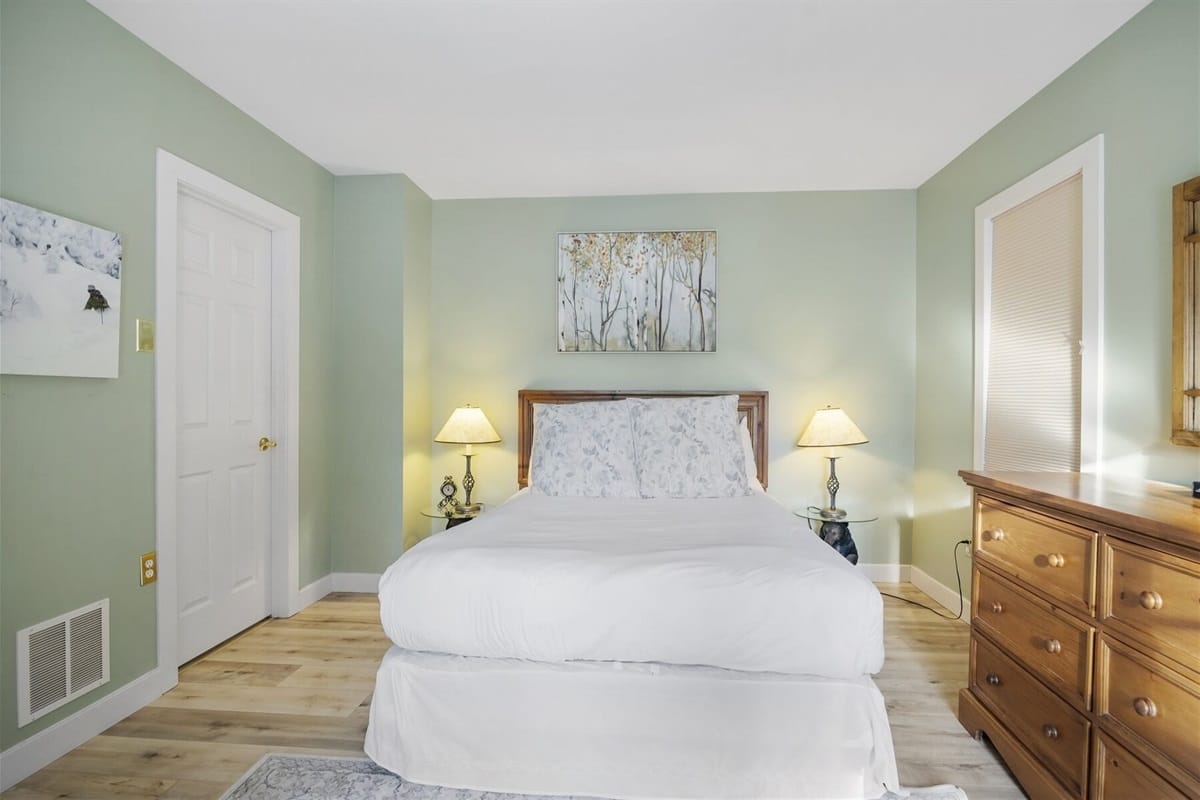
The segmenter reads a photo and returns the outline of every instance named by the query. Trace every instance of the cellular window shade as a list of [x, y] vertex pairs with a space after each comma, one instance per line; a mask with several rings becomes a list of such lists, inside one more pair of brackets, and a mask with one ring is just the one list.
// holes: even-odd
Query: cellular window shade
[[993, 222], [984, 421], [984, 468], [991, 470], [1030, 470], [1077, 471], [1080, 466], [1080, 426], [1082, 306], [1082, 179], [1078, 174], [994, 218]]

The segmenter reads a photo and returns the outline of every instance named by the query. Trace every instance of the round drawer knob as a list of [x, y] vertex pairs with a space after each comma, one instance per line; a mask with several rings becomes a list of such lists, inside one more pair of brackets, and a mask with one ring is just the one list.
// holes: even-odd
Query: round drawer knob
[[999, 675], [993, 672], [991, 672], [986, 675], [986, 679], [987, 683], [993, 686], [998, 686], [1001, 682]]
[[996, 528], [998, 529], [993, 529], [990, 533], [990, 539], [993, 541], [1002, 541], [1005, 537], [1005, 531], [1002, 529]]
[[1052, 553], [1047, 556], [1047, 560], [1050, 566], [1056, 568], [1060, 568], [1066, 565], [1066, 559], [1064, 555], [1057, 553]]
[[1160, 594], [1151, 590], [1140, 592], [1139, 597], [1140, 606], [1148, 610], [1154, 610], [1161, 609], [1163, 605], [1163, 600]]
[[1055, 739], [1059, 738], [1059, 732], [1055, 726], [1047, 724], [1043, 726], [1043, 732], [1047, 739]]
[[1157, 707], [1153, 700], [1145, 697], [1137, 697], [1133, 703], [1135, 711], [1139, 716], [1151, 718], [1155, 717], [1157, 713]]
[[999, 614], [1003, 612], [1003, 605], [998, 601], [993, 601], [990, 605], [990, 610], [992, 613]]
[[1054, 654], [1058, 654], [1062, 651], [1062, 646], [1060, 641], [1056, 639], [1048, 639], [1044, 644], [1045, 650], [1049, 653]]

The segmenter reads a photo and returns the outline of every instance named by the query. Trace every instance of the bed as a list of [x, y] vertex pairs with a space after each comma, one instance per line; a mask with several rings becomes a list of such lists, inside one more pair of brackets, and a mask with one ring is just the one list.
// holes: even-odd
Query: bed
[[394, 645], [380, 665], [364, 749], [377, 763], [415, 782], [488, 791], [606, 798], [872, 798], [897, 787], [896, 768], [883, 698], [871, 679], [883, 663], [881, 598], [872, 584], [760, 489], [766, 478], [766, 392], [740, 392], [736, 407], [748, 433], [742, 465], [753, 487], [743, 495], [686, 499], [556, 496], [528, 488], [536, 409], [556, 404], [661, 397], [670, 393], [519, 392], [518, 494], [472, 522], [423, 541], [391, 565], [380, 582], [381, 621]]

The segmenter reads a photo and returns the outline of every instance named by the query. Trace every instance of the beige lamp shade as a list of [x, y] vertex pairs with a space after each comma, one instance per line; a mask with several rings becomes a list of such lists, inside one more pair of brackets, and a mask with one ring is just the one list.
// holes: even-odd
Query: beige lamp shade
[[869, 440], [842, 409], [828, 406], [815, 412], [796, 445], [800, 447], [833, 447], [855, 445], [865, 443]]
[[468, 405], [463, 407], [456, 408], [435, 438], [435, 442], [444, 443], [467, 444], [492, 443], [501, 441], [500, 437], [480, 408]]

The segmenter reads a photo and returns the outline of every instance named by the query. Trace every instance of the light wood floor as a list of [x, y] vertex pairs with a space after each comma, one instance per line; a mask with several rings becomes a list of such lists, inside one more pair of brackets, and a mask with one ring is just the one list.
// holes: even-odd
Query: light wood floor
[[[216, 798], [263, 755], [271, 751], [361, 756], [375, 669], [389, 645], [378, 623], [378, 600], [372, 595], [333, 594], [291, 618], [265, 621], [182, 668], [178, 687], [3, 794], [5, 800], [33, 798]], [[907, 787], [952, 782], [965, 788], [971, 800], [1016, 800], [1024, 796], [987, 746], [970, 738], [955, 721], [956, 696], [967, 675], [967, 625], [937, 618], [925, 610], [885, 597], [887, 663], [877, 682], [886, 697], [902, 782]], [[930, 599], [909, 585], [881, 584], [881, 589], [932, 604]]]
[[[971, 738], [956, 720], [958, 693], [966, 684], [968, 670], [969, 626], [962, 622], [940, 619], [926, 610], [885, 596], [885, 666], [875, 680], [885, 697], [902, 786], [912, 787], [951, 783], [963, 788], [971, 800], [1022, 800], [1025, 796], [989, 745]], [[906, 597], [945, 612], [936, 602], [909, 584], [880, 584], [881, 591]]]

